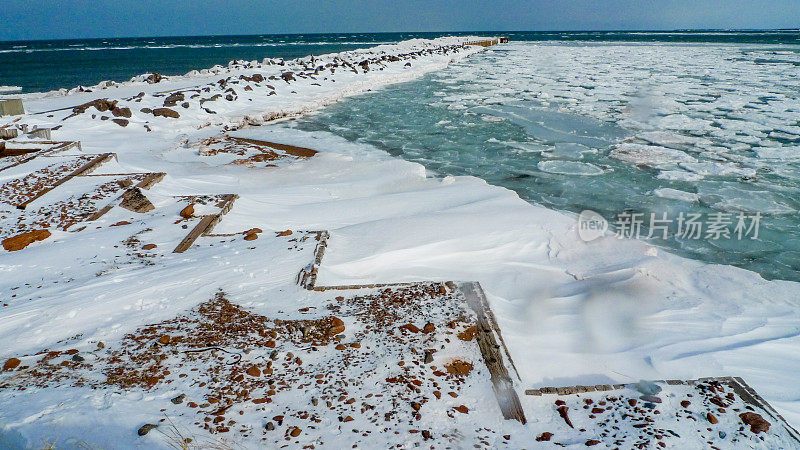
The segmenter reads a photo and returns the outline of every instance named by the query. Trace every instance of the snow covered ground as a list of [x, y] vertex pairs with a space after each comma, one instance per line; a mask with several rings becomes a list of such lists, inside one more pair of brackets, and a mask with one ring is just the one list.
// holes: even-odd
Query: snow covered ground
[[[726, 375], [742, 376], [795, 425], [800, 423], [800, 388], [795, 381], [800, 362], [795, 350], [800, 341], [800, 301], [797, 282], [764, 281], [758, 274], [726, 266], [710, 265], [673, 256], [642, 242], [605, 237], [587, 243], [577, 238], [576, 217], [527, 203], [512, 192], [472, 177], [429, 178], [421, 165], [396, 159], [378, 149], [321, 133], [302, 132], [284, 125], [243, 126], [310, 111], [349, 95], [420, 76], [482, 49], [458, 47], [456, 38], [436, 42], [414, 41], [357, 52], [289, 62], [243, 63], [151, 84], [139, 81], [81, 92], [25, 96], [29, 113], [71, 107], [102, 97], [120, 101], [106, 112], [93, 106], [71, 118], [72, 109], [22, 117], [19, 122], [42, 127], [58, 126], [53, 139], [80, 140], [85, 154], [115, 152], [118, 159], [96, 173], [166, 172], [165, 179], [145, 192], [156, 210], [140, 215], [117, 207], [81, 232], [52, 230], [52, 236], [21, 251], [0, 253], [0, 343], [0, 360], [34, 354], [45, 349], [93, 354], [101, 342], [118, 344], [139, 328], [183, 316], [222, 290], [230, 301], [263, 317], [303, 318], [297, 309], [322, 304], [331, 297], [301, 290], [294, 280], [299, 269], [309, 261], [303, 251], [286, 253], [283, 241], [263, 238], [251, 242], [233, 237], [203, 237], [185, 254], [170, 253], [186, 231], [177, 214], [185, 205], [174, 196], [236, 194], [240, 197], [213, 233], [235, 234], [258, 226], [265, 234], [287, 230], [329, 230], [331, 234], [318, 282], [323, 285], [432, 280], [477, 280], [484, 286], [521, 378], [519, 388]], [[35, 444], [52, 438], [73, 446], [85, 442], [124, 447], [165, 445], [157, 436], [137, 437], [135, 431], [148, 417], [159, 416], [158, 402], [176, 394], [176, 385], [153, 392], [112, 392], [81, 387], [37, 388], [0, 391], [0, 423], [9, 442]], [[198, 152], [201, 141], [224, 133], [317, 149], [321, 153], [274, 167], [223, 164]], [[529, 426], [499, 421], [493, 404], [470, 418], [497, 431], [488, 446], [505, 442], [501, 429], [520, 440], [508, 445], [522, 447], [549, 426], [529, 414]], [[178, 118], [152, 115], [172, 98]], [[194, 419], [176, 412], [169, 417], [183, 427]], [[486, 437], [471, 430], [462, 437], [468, 444]], [[476, 390], [473, 401], [487, 403], [484, 391]], [[158, 93], [183, 89], [183, 99]], [[30, 208], [50, 202], [48, 194], [33, 202]], [[405, 443], [405, 434], [385, 443]], [[158, 245], [143, 253], [146, 242]], [[69, 191], [71, 181], [58, 188]], [[747, 445], [767, 445], [756, 440]]]

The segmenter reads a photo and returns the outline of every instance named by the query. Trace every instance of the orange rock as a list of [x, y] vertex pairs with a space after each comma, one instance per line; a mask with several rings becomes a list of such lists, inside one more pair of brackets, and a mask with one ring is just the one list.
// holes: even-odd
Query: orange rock
[[251, 229], [246, 231], [242, 234], [248, 235], [249, 234], [258, 233], [262, 233], [263, 231], [259, 228], [253, 228]]
[[344, 322], [340, 319], [336, 317], [331, 317], [331, 326], [328, 331], [328, 336], [334, 336], [343, 333], [345, 330]]
[[274, 340], [270, 340], [266, 342], [265, 346], [269, 348], [274, 348], [276, 346], [276, 342]]
[[350, 416], [348, 416], [343, 419], [343, 422], [347, 422], [355, 420]]
[[256, 233], [253, 233], [245, 235], [244, 240], [249, 241], [250, 241], [254, 240], [258, 238], [258, 236]]
[[254, 377], [259, 377], [261, 374], [261, 370], [256, 366], [254, 365], [249, 368], [246, 371], [247, 374]]
[[458, 338], [463, 341], [470, 341], [476, 337], [478, 330], [477, 326], [473, 325], [458, 334]]
[[454, 375], [463, 376], [469, 375], [469, 374], [473, 368], [472, 364], [468, 362], [460, 360], [455, 360], [445, 365], [447, 372]]
[[422, 332], [427, 334], [432, 332], [435, 330], [435, 326], [433, 323], [429, 322], [425, 324], [422, 330]]
[[350, 347], [355, 348], [361, 348], [361, 344], [356, 342], [357, 343], [352, 343], [351, 342]]
[[718, 423], [718, 419], [711, 413], [709, 412], [706, 417], [707, 417], [708, 422], [712, 424], [716, 424]]
[[194, 212], [194, 208], [193, 204], [190, 204], [180, 211], [179, 215], [184, 218], [189, 218], [193, 216]]
[[151, 250], [158, 247], [157, 246], [156, 244], [146, 244], [141, 248], [144, 250]]
[[441, 392], [437, 390], [438, 391], [433, 391], [434, 396], [438, 399], [442, 398], [441, 397]]
[[10, 358], [10, 359], [6, 361], [3, 367], [3, 371], [10, 371], [14, 369], [20, 365], [21, 361], [17, 358]]
[[336, 350], [343, 350], [347, 347], [346, 346], [342, 344], [339, 344], [335, 346]]
[[285, 231], [277, 233], [277, 235], [278, 237], [287, 236], [292, 234], [292, 231], [290, 230], [285, 230]]
[[461, 405], [453, 408], [455, 409], [455, 410], [461, 413], [466, 414], [468, 413], [469, 409], [465, 405]]
[[413, 333], [417, 333], [421, 330], [418, 327], [411, 323], [400, 326], [399, 328], [403, 330], [406, 330]]
[[3, 247], [8, 251], [17, 251], [23, 249], [32, 243], [37, 241], [41, 241], [51, 236], [51, 233], [47, 230], [35, 230], [4, 239], [2, 242]]
[[171, 337], [168, 335], [162, 335], [158, 340], [158, 341], [160, 344], [165, 345], [169, 344], [171, 340]]
[[290, 434], [292, 437], [296, 437], [300, 435], [301, 431], [301, 429], [297, 427], [293, 427], [290, 432]]

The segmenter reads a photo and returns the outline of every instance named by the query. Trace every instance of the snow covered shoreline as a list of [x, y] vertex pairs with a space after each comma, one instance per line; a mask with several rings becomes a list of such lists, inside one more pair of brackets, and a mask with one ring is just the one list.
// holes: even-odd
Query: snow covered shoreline
[[[258, 226], [268, 231], [329, 229], [332, 237], [319, 275], [326, 285], [429, 280], [479, 280], [486, 290], [525, 387], [549, 385], [728, 375], [742, 376], [793, 423], [800, 422], [799, 392], [793, 375], [800, 362], [792, 350], [800, 340], [798, 283], [766, 281], [753, 272], [678, 258], [638, 241], [622, 241], [609, 237], [586, 243], [577, 238], [575, 217], [524, 202], [514, 193], [471, 177], [428, 178], [423, 166], [393, 158], [379, 150], [324, 134], [301, 132], [285, 125], [245, 128], [272, 119], [313, 111], [339, 99], [391, 83], [409, 80], [481, 50], [457, 47], [458, 38], [434, 42], [415, 41], [342, 54], [260, 66], [241, 64], [213, 73], [200, 73], [149, 84], [143, 81], [61, 96], [26, 96], [26, 107], [33, 112], [72, 107], [100, 98], [120, 99], [110, 111], [100, 111], [94, 106], [67, 120], [71, 110], [22, 117], [30, 127], [63, 126], [52, 134], [59, 140], [80, 140], [85, 153], [116, 152], [118, 160], [110, 171], [161, 171], [168, 176], [151, 190], [156, 207], [176, 195], [238, 193], [240, 200], [214, 231], [223, 235]], [[224, 254], [206, 242], [194, 253], [161, 255], [151, 267], [132, 264], [112, 247], [127, 236], [123, 226], [76, 233], [55, 232], [52, 238], [19, 252], [0, 252], [0, 291], [7, 300], [0, 323], [1, 359], [64, 346], [64, 339], [72, 346], [117, 339], [141, 325], [174, 317], [224, 289], [237, 303], [267, 315], [291, 309], [297, 297], [309, 296], [290, 286], [297, 267], [271, 263], [235, 244]], [[322, 153], [273, 171], [217, 164], [198, 157], [197, 142], [227, 132], [237, 136], [310, 147]], [[3, 424], [32, 438], [39, 436], [36, 425], [55, 427], [60, 414], [44, 413], [29, 426], [26, 418], [49, 407], [46, 397], [39, 406], [1, 394], [0, 403], [15, 402], [0, 418]], [[434, 52], [415, 57], [359, 64], [363, 60], [437, 49], [444, 45], [455, 46], [445, 54]], [[102, 220], [104, 225], [129, 218], [119, 211]], [[177, 118], [152, 115], [160, 107], [179, 113]], [[338, 64], [335, 73], [325, 70], [309, 74], [325, 64]], [[181, 90], [184, 98], [156, 93]], [[77, 404], [72, 412], [87, 413], [85, 407]], [[127, 401], [126, 410], [136, 408], [137, 401]], [[280, 76], [292, 71], [292, 81]]]

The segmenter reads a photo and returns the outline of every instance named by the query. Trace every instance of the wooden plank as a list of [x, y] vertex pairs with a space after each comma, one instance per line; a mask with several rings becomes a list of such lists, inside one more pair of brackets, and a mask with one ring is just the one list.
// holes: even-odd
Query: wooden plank
[[[76, 146], [80, 149], [80, 142], [76, 141], [67, 141], [63, 142], [55, 141], [46, 141], [42, 142], [36, 142], [39, 143], [48, 145], [57, 144], [57, 146], [47, 149], [36, 149], [31, 152], [26, 152], [27, 156], [21, 159], [15, 163], [5, 167], [0, 168], [1, 171], [18, 166], [34, 159], [40, 156], [44, 156], [63, 151]], [[6, 146], [5, 151], [10, 152], [20, 151], [18, 149], [14, 149]], [[2, 156], [11, 156], [11, 154], [3, 154]]]
[[304, 158], [308, 158], [313, 156], [318, 153], [317, 151], [309, 148], [301, 147], [285, 144], [283, 144], [267, 141], [253, 139], [236, 137], [232, 136], [228, 138], [239, 143], [243, 143], [261, 146], [266, 146], [274, 149], [279, 150], [291, 155]]
[[505, 419], [513, 419], [525, 424], [526, 418], [512, 380], [506, 367], [496, 339], [495, 334], [499, 335], [499, 331], [488, 317], [488, 309], [482, 289], [478, 282], [466, 282], [458, 285], [471, 309], [476, 313], [478, 330], [476, 338], [485, 363], [490, 372], [494, 392], [499, 405]]
[[179, 244], [173, 251], [173, 253], [182, 253], [189, 249], [197, 238], [210, 229], [215, 224], [215, 220], [218, 220], [218, 215], [214, 214], [212, 215], [204, 215], [200, 221], [192, 230]]
[[183, 240], [179, 244], [173, 251], [173, 253], [182, 253], [189, 249], [198, 238], [203, 235], [209, 234], [219, 222], [224, 214], [228, 213], [232, 207], [235, 200], [238, 198], [238, 194], [225, 194], [220, 205], [220, 212], [216, 214], [208, 215], [203, 216], [201, 220]]
[[32, 198], [16, 206], [19, 209], [24, 209], [32, 202], [61, 185], [73, 178], [82, 174], [87, 173], [92, 171], [116, 155], [112, 153], [104, 153], [94, 158], [90, 161], [69, 174], [62, 178], [52, 185], [40, 191]]

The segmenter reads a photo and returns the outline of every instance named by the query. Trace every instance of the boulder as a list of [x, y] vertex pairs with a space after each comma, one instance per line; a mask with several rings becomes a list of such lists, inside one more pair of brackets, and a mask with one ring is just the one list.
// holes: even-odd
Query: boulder
[[163, 80], [163, 76], [159, 73], [153, 73], [144, 79], [147, 83], [152, 84], [158, 83]]
[[194, 212], [194, 208], [193, 204], [190, 204], [180, 211], [179, 215], [184, 218], [189, 218], [193, 216]]
[[8, 251], [17, 251], [23, 249], [34, 242], [41, 241], [51, 236], [51, 234], [48, 230], [44, 229], [42, 230], [35, 230], [4, 239], [2, 242], [4, 249]]
[[764, 419], [761, 415], [751, 412], [747, 412], [739, 415], [740, 419], [747, 425], [750, 426], [751, 432], [758, 434], [759, 433], [768, 431], [770, 427], [770, 423]]
[[117, 118], [113, 119], [112, 120], [112, 121], [122, 127], [127, 127], [128, 123], [129, 125], [129, 120], [125, 119]]
[[14, 369], [20, 365], [21, 361], [17, 358], [9, 358], [11, 359], [7, 360], [3, 366], [3, 371], [10, 371]]
[[152, 110], [152, 114], [157, 117], [161, 117], [178, 118], [180, 117], [180, 114], [176, 111], [169, 108], [159, 108]]
[[131, 118], [132, 114], [130, 108], [124, 107], [115, 107], [111, 110], [113, 117], [118, 117]]

